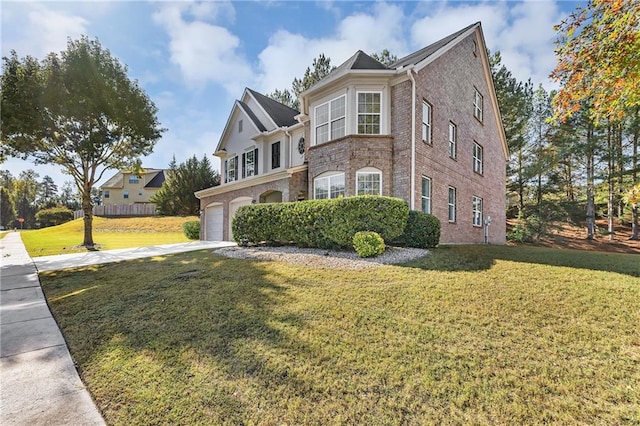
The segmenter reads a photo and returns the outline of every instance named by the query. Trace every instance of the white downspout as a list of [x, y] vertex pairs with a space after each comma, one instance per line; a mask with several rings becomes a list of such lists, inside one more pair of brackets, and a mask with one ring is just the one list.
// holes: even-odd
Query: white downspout
[[284, 131], [285, 135], [287, 135], [288, 139], [288, 144], [289, 156], [288, 163], [285, 168], [286, 169], [291, 167], [292, 161], [292, 136], [289, 132], [286, 127], [281, 127]]
[[415, 157], [416, 145], [416, 132], [415, 128], [416, 112], [416, 83], [415, 79], [413, 75], [413, 68], [407, 69], [407, 73], [412, 83], [412, 92], [411, 125], [411, 160], [410, 201], [410, 210], [414, 210], [415, 202], [415, 175], [416, 161]]

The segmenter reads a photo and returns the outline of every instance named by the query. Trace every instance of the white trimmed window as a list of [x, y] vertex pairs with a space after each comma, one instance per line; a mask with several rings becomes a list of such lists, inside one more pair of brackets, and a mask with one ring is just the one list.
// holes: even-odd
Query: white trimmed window
[[258, 149], [256, 148], [242, 154], [242, 177], [244, 178], [253, 176], [258, 174]]
[[319, 144], [345, 136], [346, 128], [346, 96], [343, 95], [315, 108], [315, 143]]
[[451, 222], [455, 222], [456, 220], [456, 188], [454, 187], [449, 187], [448, 190], [448, 221]]
[[430, 144], [432, 143], [432, 109], [431, 105], [427, 102], [423, 100], [422, 111], [422, 138], [423, 142]]
[[358, 92], [357, 96], [358, 100], [358, 118], [357, 116], [358, 124], [358, 134], [380, 134], [381, 112], [381, 92]]
[[480, 145], [476, 142], [474, 142], [473, 155], [473, 169], [475, 173], [482, 174], [483, 172], [483, 149], [481, 145]]
[[483, 201], [481, 197], [473, 196], [472, 202], [473, 216], [473, 226], [481, 227], [483, 220]]
[[345, 194], [345, 173], [333, 173], [331, 174], [324, 174], [314, 179], [314, 199], [331, 199], [336, 198]]
[[226, 160], [225, 161], [225, 182], [230, 182], [234, 181], [238, 179], [237, 173], [238, 163], [238, 158], [239, 157], [235, 156]]
[[382, 174], [380, 170], [373, 168], [365, 168], [356, 172], [356, 195], [382, 195]]
[[131, 184], [138, 184], [139, 182], [139, 177], [135, 175], [130, 175], [128, 179], [128, 183]]
[[124, 190], [123, 193], [123, 197], [124, 199], [128, 199], [129, 197], [129, 192], [128, 190]]
[[449, 156], [454, 159], [456, 158], [457, 148], [457, 127], [453, 122], [449, 122], [448, 132], [449, 136], [448, 135], [449, 143]]
[[104, 190], [103, 197], [104, 198], [109, 198], [110, 196], [110, 192], [109, 190]]
[[426, 213], [431, 213], [431, 178], [422, 175], [422, 193], [421, 197], [422, 203], [422, 211]]
[[483, 120], [483, 97], [475, 87], [474, 89], [474, 100], [473, 104], [474, 108], [474, 115], [478, 120], [482, 122]]

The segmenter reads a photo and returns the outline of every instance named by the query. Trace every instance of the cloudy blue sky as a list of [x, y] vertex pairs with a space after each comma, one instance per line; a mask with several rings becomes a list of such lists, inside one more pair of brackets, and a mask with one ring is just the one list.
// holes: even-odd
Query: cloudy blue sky
[[[247, 86], [265, 94], [279, 88], [289, 88], [294, 77], [299, 76], [318, 54], [325, 53], [336, 66], [360, 49], [369, 53], [388, 49], [399, 57], [421, 48], [476, 21], [481, 21], [489, 50], [501, 50], [504, 64], [521, 80], [531, 79], [553, 89], [548, 77], [555, 64], [553, 25], [558, 23], [579, 5], [587, 2], [551, 0], [511, 1], [350, 2], [286, 1], [197, 2], [193, 1], [48, 1], [38, 2], [1, 0], [1, 52], [5, 57], [13, 48], [20, 56], [31, 55], [42, 59], [48, 52], [65, 50], [67, 37], [76, 38], [83, 34], [96, 38], [128, 67], [130, 77], [135, 78], [159, 108], [159, 120], [168, 130], [157, 144], [153, 154], [142, 160], [145, 167], [166, 168], [173, 155], [179, 163], [193, 155], [209, 155], [215, 168], [219, 168], [219, 161], [211, 155], [222, 131], [233, 103]], [[9, 160], [0, 166], [17, 176], [22, 169], [33, 168], [42, 176], [49, 174], [59, 185], [70, 178], [54, 166], [38, 166], [18, 160]], [[109, 170], [101, 183], [114, 173]]]

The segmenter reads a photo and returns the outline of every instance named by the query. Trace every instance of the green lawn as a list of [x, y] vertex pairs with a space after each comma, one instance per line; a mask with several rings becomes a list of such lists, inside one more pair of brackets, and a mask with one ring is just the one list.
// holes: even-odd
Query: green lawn
[[[93, 224], [93, 238], [99, 250], [105, 250], [175, 243], [189, 241], [183, 233], [182, 226], [184, 222], [197, 219], [197, 217], [152, 217], [130, 218], [112, 218], [94, 217]], [[21, 231], [21, 237], [29, 254], [31, 257], [83, 252], [87, 249], [82, 247], [84, 227], [83, 219], [78, 219], [61, 225], [35, 230], [27, 230]]]
[[433, 254], [405, 266], [382, 266], [362, 271], [302, 267], [284, 263], [229, 259], [204, 251], [40, 275], [48, 301], [61, 327], [83, 378], [109, 425], [196, 424], [634, 424], [640, 423], [640, 256], [566, 251], [526, 247], [462, 246], [436, 249]]

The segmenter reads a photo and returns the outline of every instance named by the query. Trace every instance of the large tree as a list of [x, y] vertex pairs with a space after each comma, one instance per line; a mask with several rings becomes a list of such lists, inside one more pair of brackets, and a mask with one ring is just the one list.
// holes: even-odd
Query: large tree
[[92, 233], [92, 207], [91, 190], [105, 170], [129, 167], [141, 157], [149, 154], [164, 130], [160, 126], [156, 116], [157, 108], [138, 84], [127, 76], [127, 68], [96, 40], [83, 37], [78, 40], [69, 40], [66, 50], [59, 54], [50, 53], [42, 62], [28, 56], [20, 60], [14, 50], [9, 57], [4, 57], [1, 81], [1, 110], [3, 151], [9, 154], [32, 158], [37, 163], [58, 164], [72, 177], [80, 195], [84, 217], [84, 245], [91, 248], [94, 244]]
[[313, 69], [309, 66], [301, 78], [294, 78], [291, 90], [285, 89], [281, 90], [277, 89], [272, 93], [267, 94], [267, 96], [294, 109], [299, 110], [299, 95], [304, 91], [308, 89], [325, 77], [335, 68], [331, 66], [331, 59], [323, 54], [321, 54], [316, 58], [314, 58], [312, 65]]
[[589, 109], [590, 118], [597, 124], [603, 119], [621, 119], [625, 114], [625, 110], [629, 107], [640, 105], [640, 32], [640, 0], [590, 0], [585, 8], [580, 7], [565, 20], [555, 27], [558, 34], [556, 51], [558, 62], [552, 74], [553, 78], [561, 82], [562, 88], [554, 99], [557, 117], [564, 119], [587, 105]]
[[194, 192], [220, 184], [220, 176], [218, 172], [213, 170], [207, 157], [205, 156], [199, 161], [195, 155], [184, 162], [177, 166], [174, 158], [170, 164], [169, 169], [166, 173], [166, 180], [160, 189], [152, 197], [150, 201], [156, 204], [156, 208], [159, 214], [168, 215], [198, 215], [200, 208], [199, 200], [195, 197]]

